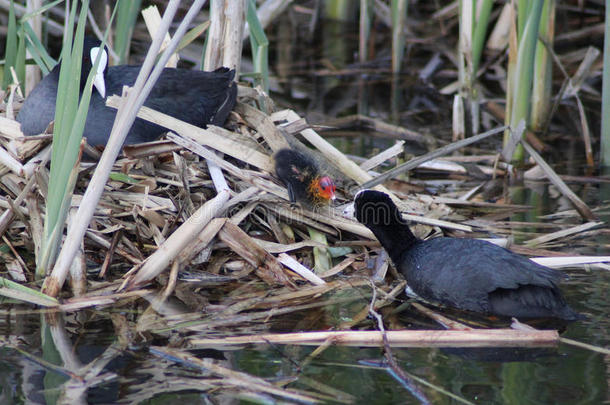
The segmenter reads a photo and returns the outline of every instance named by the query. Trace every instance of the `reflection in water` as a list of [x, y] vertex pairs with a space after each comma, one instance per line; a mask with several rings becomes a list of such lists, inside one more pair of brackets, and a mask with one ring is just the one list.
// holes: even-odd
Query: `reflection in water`
[[500, 363], [509, 362], [530, 362], [543, 357], [547, 357], [557, 355], [557, 350], [554, 348], [522, 348], [493, 347], [489, 348], [441, 348], [442, 353], [453, 355], [468, 360], [486, 362], [496, 362]]
[[[140, 319], [147, 301], [142, 300], [111, 312], [84, 311], [83, 323], [77, 323], [74, 316], [56, 316], [50, 319], [37, 313], [20, 312], [20, 322], [4, 323], [1, 332], [10, 336], [18, 330], [29, 343], [28, 351], [35, 359], [28, 359], [10, 349], [0, 349], [0, 382], [2, 403], [53, 403], [63, 401], [69, 403], [136, 403], [153, 398], [171, 401], [183, 400], [196, 403], [206, 398], [212, 401], [235, 402], [239, 391], [216, 389], [221, 380], [187, 361], [152, 353], [146, 348], [150, 345], [183, 345], [187, 336], [204, 336], [216, 333], [213, 329], [197, 333], [196, 327], [167, 332], [134, 333], [140, 340], [140, 349], [122, 347], [114, 343], [120, 322], [115, 317], [120, 316], [128, 329], [126, 336], [135, 331], [133, 320]], [[548, 398], [570, 388], [574, 404], [584, 398], [599, 399], [603, 392], [579, 391], [580, 384], [594, 384], [603, 388], [604, 355], [560, 345], [558, 349], [491, 348], [479, 349], [393, 349], [399, 367], [412, 377], [422, 379], [471, 400], [498, 402], [533, 395], [542, 390]], [[237, 370], [274, 381], [290, 381], [288, 387], [300, 387], [309, 390], [326, 386], [341, 392], [345, 399], [389, 403], [403, 402], [407, 398], [403, 382], [374, 368], [360, 366], [363, 359], [382, 359], [382, 349], [368, 348], [329, 347], [313, 356], [315, 348], [299, 346], [273, 346], [259, 345], [233, 350], [205, 350], [189, 351], [190, 355], [230, 370]], [[358, 313], [358, 309], [368, 305], [369, 298], [363, 297], [360, 303], [342, 304], [294, 313], [273, 319], [272, 331], [284, 331], [324, 329], [345, 321]], [[600, 329], [609, 327], [606, 317], [598, 310], [593, 309], [593, 319], [569, 325], [565, 335], [582, 341], [585, 336], [603, 336]], [[154, 302], [158, 319], [153, 324], [155, 329], [173, 322], [179, 314], [189, 310], [175, 301], [166, 305]], [[393, 321], [393, 328], [435, 328], [433, 324], [415, 313], [408, 312]], [[431, 403], [443, 403], [445, 397], [415, 379], [415, 390], [421, 390]], [[589, 305], [607, 305], [606, 301], [590, 299]], [[218, 332], [231, 334], [224, 326]], [[603, 346], [607, 341], [600, 340], [593, 343]], [[393, 319], [388, 310], [383, 318]], [[236, 325], [234, 335], [242, 326]]]

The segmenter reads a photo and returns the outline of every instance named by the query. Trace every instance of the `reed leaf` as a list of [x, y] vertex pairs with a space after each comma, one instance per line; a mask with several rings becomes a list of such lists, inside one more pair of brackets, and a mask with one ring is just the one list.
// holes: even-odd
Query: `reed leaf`
[[21, 18], [21, 21], [25, 21], [42, 14], [48, 10], [65, 1], [66, 0], [54, 0], [56, 1], [49, 2], [41, 7], [29, 13], [24, 14]]
[[[518, 30], [516, 20], [515, 9], [511, 3], [510, 10], [510, 26], [508, 44], [507, 78], [506, 83], [506, 89], [512, 89], [514, 85], [517, 60], [518, 47], [517, 32]], [[512, 91], [507, 90], [505, 95], [506, 99], [505, 108], [505, 117], [504, 122], [507, 127], [510, 126], [513, 101], [513, 95]], [[503, 141], [504, 148], [511, 141], [511, 129], [508, 129], [504, 132]]]
[[349, 21], [354, 14], [356, 2], [349, 0], [329, 0], [323, 2], [324, 12], [324, 17], [330, 19], [340, 21]]
[[474, 19], [474, 9], [472, 1], [459, 1], [459, 22], [458, 65], [458, 73], [461, 90], [471, 93], [472, 81], [471, 72], [473, 70], [466, 66], [472, 66], [472, 40]]
[[130, 44], [134, 26], [140, 10], [141, 0], [119, 0], [117, 4], [117, 19], [115, 27], [114, 46], [115, 51], [119, 57], [118, 64], [120, 65], [128, 63], [129, 51]]
[[[536, 50], [533, 83], [532, 101], [530, 121], [530, 127], [535, 131], [539, 131], [543, 129], [551, 107], [552, 73], [552, 61], [550, 53], [546, 46], [539, 42]], [[539, 35], [551, 48], [553, 43], [555, 20], [555, 0], [546, 0], [543, 6], [539, 32]]]
[[600, 163], [602, 167], [610, 167], [610, 7], [606, 7], [605, 16], [604, 54], [603, 55], [603, 73], [602, 96], [602, 108], [601, 115], [602, 119], [601, 132], [601, 150]]
[[[332, 266], [332, 259], [328, 249], [320, 247], [313, 247], [314, 259], [314, 271], [319, 274], [329, 270]], [[311, 227], [307, 227], [308, 231], [311, 240], [327, 246], [328, 242], [325, 233], [319, 231]]]
[[36, 290], [2, 277], [0, 277], [0, 295], [41, 306], [52, 307], [59, 305], [59, 302], [53, 297], [47, 295]]
[[206, 21], [197, 25], [188, 31], [184, 36], [180, 42], [177, 48], [175, 53], [177, 53], [183, 49], [191, 43], [208, 29], [210, 25], [210, 21]]
[[18, 30], [18, 44], [15, 62], [15, 66], [14, 66], [18, 81], [22, 90], [25, 91], [25, 66], [26, 58], [25, 35], [21, 24]]
[[471, 129], [473, 133], [479, 132], [480, 111], [479, 104], [479, 97], [477, 93], [475, 84], [476, 80], [477, 72], [486, 38], [487, 28], [489, 24], [489, 18], [493, 4], [493, 0], [483, 0], [479, 2], [465, 1], [459, 1], [459, 22], [460, 26], [459, 35], [459, 48], [458, 52], [459, 70], [459, 77], [461, 90], [461, 94], [468, 99], [469, 111], [471, 123]]
[[[51, 166], [44, 231], [44, 237], [40, 256], [37, 260], [37, 276], [41, 278], [54, 262], [57, 254], [69, 208], [73, 190], [78, 174], [78, 167], [77, 163], [80, 152], [80, 147], [91, 95], [94, 73], [100, 61], [100, 52], [94, 62], [81, 95], [80, 92], [80, 83], [86, 13], [88, 8], [88, 0], [82, 2], [79, 19], [73, 41], [72, 29], [68, 29], [64, 38], [56, 107]], [[68, 27], [73, 27], [76, 7], [74, 2], [68, 20]], [[116, 10], [116, 6], [111, 18], [113, 20]], [[105, 46], [105, 37], [101, 45]]]
[[359, 61], [363, 64], [368, 58], [368, 44], [370, 35], [372, 15], [371, 0], [360, 0], [360, 8], [359, 31]]
[[[532, 4], [531, 11], [528, 15], [519, 45], [515, 75], [512, 82], [513, 87], [507, 90], [513, 93], [512, 102], [512, 110], [510, 116], [510, 126], [515, 129], [520, 120], [528, 120], [530, 113], [530, 103], [534, 68], [536, 45], [538, 41], [538, 34], [540, 18], [542, 11], [543, 1], [537, 1]], [[520, 162], [523, 160], [523, 150], [520, 144], [516, 149], [513, 155], [513, 161]]]
[[[527, 19], [530, 14], [530, 10], [533, 2], [529, 0], [518, 0], [517, 9], [517, 14], [518, 12], [517, 19], [517, 37], [519, 42], [521, 41], [527, 20]], [[539, 1], [541, 2], [545, 0]]]
[[250, 39], [253, 56], [253, 60], [255, 72], [260, 75], [261, 84], [265, 92], [268, 92], [269, 88], [268, 54], [269, 42], [262, 26], [258, 18], [256, 10], [256, 4], [254, 0], [250, 0], [248, 3], [248, 7], [246, 17], [250, 32]]
[[22, 18], [22, 25], [26, 41], [25, 45], [27, 50], [44, 75], [48, 74], [50, 71], [57, 63], [47, 52], [29, 23], [25, 18]]
[[17, 55], [17, 45], [18, 39], [17, 24], [15, 12], [14, 3], [10, 2], [5, 49], [5, 59], [3, 73], [2, 89], [6, 89], [12, 82], [12, 76], [10, 72], [11, 67], [15, 67]]
[[[65, 207], [67, 203], [67, 197], [72, 195], [67, 190], [70, 182], [71, 172], [64, 169], [64, 164], [70, 164], [71, 168], [75, 166], [78, 145], [68, 149], [69, 131], [67, 127], [76, 113], [79, 94], [80, 80], [72, 80], [80, 77], [80, 71], [82, 59], [82, 39], [79, 45], [74, 42], [74, 50], [72, 45], [74, 20], [76, 12], [77, 2], [73, 2], [68, 17], [61, 54], [61, 64], [57, 94], [52, 153], [46, 209], [43, 244], [37, 262], [36, 277], [40, 278], [44, 276], [47, 269], [51, 267], [54, 262], [63, 231], [64, 222], [67, 214]], [[81, 11], [81, 21], [86, 20], [86, 11], [88, 7], [88, 0], [84, 1]], [[80, 27], [84, 34], [84, 23], [80, 23]], [[64, 127], [64, 118], [68, 124]], [[62, 206], [66, 212], [62, 215]], [[72, 61], [78, 55], [79, 59]]]
[[404, 33], [406, 25], [408, 2], [405, 0], [392, 0], [391, 4], [392, 16], [392, 71], [395, 73], [399, 72], [403, 59], [406, 39]]
[[489, 24], [489, 19], [494, 0], [481, 0], [478, 14], [475, 20], [473, 37], [472, 42], [472, 70], [471, 77], [475, 80], [482, 53], [483, 47], [485, 43], [487, 29]]

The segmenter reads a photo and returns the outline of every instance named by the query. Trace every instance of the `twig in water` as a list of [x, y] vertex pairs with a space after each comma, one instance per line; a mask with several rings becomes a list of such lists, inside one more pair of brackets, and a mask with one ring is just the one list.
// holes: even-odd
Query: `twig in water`
[[398, 365], [392, 353], [385, 330], [382, 317], [374, 308], [376, 299], [376, 288], [373, 282], [370, 282], [373, 292], [369, 307], [369, 314], [376, 319], [378, 327], [382, 334], [385, 356], [387, 360], [390, 374], [396, 379], [418, 399], [423, 404], [430, 404], [424, 393], [417, 387], [412, 379], [406, 375], [402, 369]]

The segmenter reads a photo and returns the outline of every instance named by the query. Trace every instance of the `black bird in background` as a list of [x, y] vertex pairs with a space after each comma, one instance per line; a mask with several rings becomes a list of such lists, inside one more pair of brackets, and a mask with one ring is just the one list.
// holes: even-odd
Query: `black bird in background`
[[[209, 124], [222, 126], [235, 104], [238, 90], [234, 81], [235, 71], [224, 67], [210, 72], [165, 67], [144, 104], [146, 106], [197, 126], [204, 127]], [[87, 138], [88, 143], [94, 146], [106, 144], [116, 115], [116, 109], [105, 106], [105, 96], [122, 94], [123, 85], [133, 86], [140, 69], [138, 65], [107, 66], [107, 55], [105, 49], [100, 48], [101, 42], [95, 39], [87, 37], [84, 44], [80, 83], [82, 91], [98, 52], [103, 52], [93, 89], [83, 136]], [[32, 91], [23, 104], [17, 118], [21, 125], [22, 132], [27, 135], [42, 134], [54, 118], [60, 69], [59, 63]], [[136, 119], [127, 136], [125, 143], [131, 144], [155, 140], [167, 131], [163, 127], [140, 119]]]

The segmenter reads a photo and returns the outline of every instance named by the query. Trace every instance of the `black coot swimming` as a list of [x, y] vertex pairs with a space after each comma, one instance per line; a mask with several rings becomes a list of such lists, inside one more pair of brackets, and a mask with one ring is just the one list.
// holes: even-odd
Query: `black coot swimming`
[[320, 168], [313, 158], [302, 152], [292, 149], [281, 149], [275, 155], [275, 170], [278, 177], [287, 187], [291, 202], [301, 202], [315, 206], [322, 203], [328, 203], [335, 198], [335, 193], [336, 189], [335, 185], [330, 177], [322, 175]]
[[[220, 68], [212, 72], [206, 72], [183, 69], [165, 68], [144, 104], [146, 106], [203, 128], [208, 124], [222, 125], [235, 104], [237, 92], [237, 88], [234, 82], [235, 71], [227, 68]], [[107, 144], [117, 110], [105, 106], [105, 95], [121, 94], [124, 85], [133, 86], [141, 66], [124, 65], [107, 67], [105, 63], [99, 70], [105, 72], [95, 80], [83, 136], [87, 138], [88, 143], [94, 146]], [[59, 63], [33, 90], [24, 103], [17, 117], [23, 133], [27, 135], [42, 134], [54, 117], [60, 67]], [[127, 136], [125, 143], [130, 144], [155, 140], [167, 129], [137, 118]], [[92, 38], [86, 38], [84, 43], [81, 82], [81, 91], [84, 86], [96, 54], [100, 48], [101, 42]]]
[[562, 276], [559, 272], [537, 264], [530, 260], [486, 241], [445, 237], [423, 240], [416, 238], [402, 217], [398, 209], [387, 194], [371, 190], [363, 190], [356, 195], [354, 202], [354, 214], [357, 220], [371, 230], [388, 253], [396, 267], [405, 277], [411, 289], [422, 298], [464, 310], [521, 318], [556, 318], [570, 321], [583, 318], [567, 305], [557, 285]]

